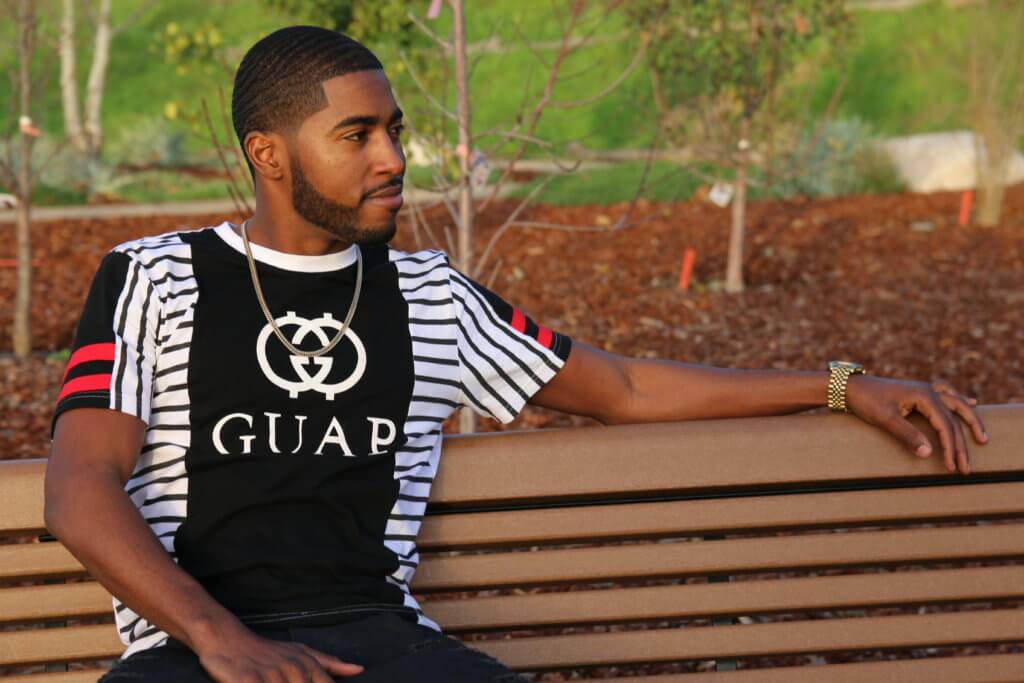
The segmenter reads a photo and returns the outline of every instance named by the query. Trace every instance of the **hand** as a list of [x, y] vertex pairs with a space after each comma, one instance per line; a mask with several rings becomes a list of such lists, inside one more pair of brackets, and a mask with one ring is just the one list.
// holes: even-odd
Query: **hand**
[[850, 377], [847, 384], [847, 408], [866, 422], [886, 430], [906, 445], [919, 457], [928, 457], [934, 450], [927, 437], [905, 418], [913, 412], [918, 412], [926, 418], [939, 435], [946, 468], [951, 472], [958, 470], [963, 474], [969, 474], [969, 456], [961, 419], [968, 424], [977, 443], [987, 443], [988, 437], [981, 421], [974, 408], [978, 401], [958, 393], [947, 381], [937, 381], [932, 383], [889, 379], [857, 374]]
[[277, 641], [261, 638], [244, 628], [233, 635], [219, 639], [209, 647], [197, 653], [204, 669], [217, 683], [333, 683], [333, 676], [353, 676], [362, 672], [364, 667], [342, 661], [301, 644]]

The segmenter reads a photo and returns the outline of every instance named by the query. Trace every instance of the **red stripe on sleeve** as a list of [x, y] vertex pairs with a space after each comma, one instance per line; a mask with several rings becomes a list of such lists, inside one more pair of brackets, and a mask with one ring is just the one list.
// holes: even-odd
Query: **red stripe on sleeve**
[[525, 333], [526, 327], [526, 319], [523, 313], [518, 309], [513, 309], [511, 324], [514, 329], [521, 333]]
[[66, 397], [77, 393], [91, 391], [109, 391], [111, 382], [112, 374], [99, 374], [95, 375], [89, 375], [75, 378], [65, 383], [57, 399], [58, 403]]
[[97, 343], [84, 346], [78, 349], [71, 355], [66, 368], [62, 382], [66, 379], [69, 371], [74, 367], [82, 363], [94, 361], [113, 361], [115, 357], [115, 345], [112, 341], [108, 343]]
[[551, 330], [543, 326], [538, 326], [538, 330], [537, 341], [543, 346], [548, 349], [551, 349], [553, 335]]

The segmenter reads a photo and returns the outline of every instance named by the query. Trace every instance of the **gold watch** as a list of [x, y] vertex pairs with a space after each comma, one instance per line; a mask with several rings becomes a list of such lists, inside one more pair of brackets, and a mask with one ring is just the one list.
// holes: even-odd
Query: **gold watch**
[[864, 367], [857, 363], [846, 361], [830, 361], [828, 365], [829, 375], [827, 398], [828, 407], [834, 412], [848, 412], [846, 404], [846, 390], [849, 377], [855, 374], [866, 374]]

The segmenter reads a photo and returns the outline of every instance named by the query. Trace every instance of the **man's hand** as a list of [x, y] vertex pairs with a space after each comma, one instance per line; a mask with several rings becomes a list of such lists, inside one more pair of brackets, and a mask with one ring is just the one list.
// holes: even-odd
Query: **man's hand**
[[277, 641], [261, 638], [244, 628], [232, 634], [222, 634], [207, 646], [198, 646], [196, 652], [202, 666], [217, 683], [333, 683], [333, 676], [345, 677], [357, 675], [363, 671], [363, 667], [342, 661], [332, 656], [319, 652], [301, 644]]
[[969, 426], [976, 441], [982, 444], [987, 442], [988, 438], [981, 420], [974, 408], [978, 400], [960, 394], [948, 382], [938, 381], [931, 383], [880, 378], [866, 375], [854, 375], [849, 378], [847, 386], [847, 406], [850, 411], [865, 421], [889, 432], [906, 445], [919, 457], [928, 457], [934, 449], [924, 434], [913, 426], [906, 418], [915, 411], [923, 415], [937, 432], [940, 439], [946, 468], [951, 472], [958, 470], [963, 474], [969, 474], [969, 453], [961, 419]]

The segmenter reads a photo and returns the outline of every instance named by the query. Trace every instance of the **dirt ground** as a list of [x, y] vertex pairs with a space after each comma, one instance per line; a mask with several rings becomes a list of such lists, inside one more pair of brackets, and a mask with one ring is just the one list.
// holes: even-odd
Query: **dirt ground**
[[[728, 211], [699, 200], [670, 204], [640, 204], [631, 215], [636, 224], [626, 229], [593, 233], [516, 227], [499, 243], [482, 280], [537, 320], [578, 340], [619, 354], [665, 358], [737, 368], [823, 369], [830, 358], [862, 361], [874, 374], [913, 379], [945, 378], [984, 403], [1024, 402], [1024, 369], [1019, 351], [1024, 345], [1024, 187], [1010, 190], [1002, 225], [993, 229], [957, 226], [958, 194], [900, 195], [754, 204], [749, 213], [744, 293], [732, 296], [721, 291], [728, 234]], [[0, 345], [0, 458], [40, 457], [47, 453], [49, 420], [76, 321], [96, 265], [107, 250], [122, 241], [170, 230], [213, 224], [231, 216], [168, 217], [42, 222], [34, 226], [34, 256], [39, 259], [33, 290], [33, 327], [38, 354], [23, 363], [11, 358], [8, 331], [13, 313], [14, 268], [0, 269], [0, 327], [5, 333]], [[523, 213], [524, 220], [594, 226], [615, 224], [626, 206], [535, 207]], [[530, 408], [511, 428], [580, 424], [583, 420]], [[506, 202], [482, 215], [479, 244], [483, 244], [514, 206]], [[692, 247], [697, 255], [690, 292], [677, 289], [682, 253]], [[404, 221], [395, 245], [408, 250], [419, 246], [409, 225]], [[427, 213], [440, 243], [447, 214], [442, 206]], [[4, 225], [0, 259], [13, 257], [13, 225]], [[425, 237], [421, 246], [442, 246]]]

